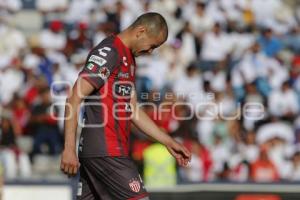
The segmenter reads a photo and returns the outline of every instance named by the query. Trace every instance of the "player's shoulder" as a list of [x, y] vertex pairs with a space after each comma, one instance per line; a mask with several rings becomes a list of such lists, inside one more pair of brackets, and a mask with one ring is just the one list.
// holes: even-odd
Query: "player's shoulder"
[[114, 37], [110, 36], [101, 41], [101, 42], [92, 49], [88, 57], [88, 62], [93, 62], [99, 65], [99, 66], [103, 66], [105, 63], [110, 62], [114, 62], [118, 60], [119, 60], [119, 54], [117, 49], [114, 43]]
[[115, 36], [109, 36], [102, 40], [93, 50], [93, 52], [95, 52], [99, 54], [101, 56], [107, 56], [108, 53], [117, 55], [118, 54], [118, 50], [116, 45], [115, 44]]

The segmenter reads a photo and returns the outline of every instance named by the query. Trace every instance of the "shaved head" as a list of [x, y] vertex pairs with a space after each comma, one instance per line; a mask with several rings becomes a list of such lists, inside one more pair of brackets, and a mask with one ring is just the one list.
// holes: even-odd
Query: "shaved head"
[[133, 29], [140, 26], [143, 26], [147, 28], [147, 33], [152, 36], [163, 34], [164, 39], [166, 40], [168, 36], [168, 27], [166, 21], [163, 16], [158, 13], [152, 12], [147, 13], [143, 14], [136, 19], [130, 27], [130, 28], [134, 28]]
[[151, 54], [153, 51], [155, 49], [162, 45], [167, 39], [168, 35], [168, 27], [166, 21], [163, 16], [158, 13], [153, 12], [149, 12], [141, 15], [126, 29], [119, 34], [118, 35], [131, 51], [135, 57], [142, 55]]

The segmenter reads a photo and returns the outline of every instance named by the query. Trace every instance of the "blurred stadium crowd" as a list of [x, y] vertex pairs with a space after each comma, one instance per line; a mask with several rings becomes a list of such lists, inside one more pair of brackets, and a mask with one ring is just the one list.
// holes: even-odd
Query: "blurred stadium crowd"
[[[25, 178], [59, 178], [63, 176], [59, 171], [59, 155], [62, 149], [63, 139], [63, 121], [50, 115], [50, 111], [58, 117], [63, 117], [65, 97], [84, 64], [89, 50], [107, 36], [125, 28], [141, 13], [152, 11], [160, 12], [166, 19], [169, 25], [169, 37], [167, 42], [152, 55], [137, 58], [138, 69], [136, 87], [144, 109], [155, 122], [163, 129], [186, 144], [193, 154], [191, 164], [185, 168], [179, 168], [161, 146], [142, 135], [136, 128], [132, 126], [132, 157], [144, 173], [146, 183], [156, 185], [218, 181], [252, 181], [259, 182], [300, 181], [300, 32], [300, 4], [296, 1], [272, 0], [128, 0], [121, 1], [109, 0], [50, 0], [36, 0], [34, 13], [42, 19], [38, 29], [29, 31], [19, 26], [13, 19], [24, 11], [21, 0], [0, 0], [0, 100], [1, 112], [0, 147], [0, 158], [6, 179]], [[37, 20], [29, 21], [24, 21], [30, 27]]]

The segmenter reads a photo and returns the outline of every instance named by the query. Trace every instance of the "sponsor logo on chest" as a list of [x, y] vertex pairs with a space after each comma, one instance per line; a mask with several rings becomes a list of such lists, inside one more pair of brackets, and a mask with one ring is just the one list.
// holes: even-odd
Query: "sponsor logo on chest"
[[129, 73], [127, 72], [119, 72], [118, 74], [118, 78], [123, 78], [128, 79], [129, 77]]
[[115, 87], [115, 93], [120, 96], [129, 96], [131, 94], [132, 86], [129, 84], [116, 84]]

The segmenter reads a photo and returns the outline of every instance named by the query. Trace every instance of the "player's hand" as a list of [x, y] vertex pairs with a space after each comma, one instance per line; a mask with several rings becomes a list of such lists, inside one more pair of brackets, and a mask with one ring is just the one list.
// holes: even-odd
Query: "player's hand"
[[70, 176], [73, 176], [77, 174], [80, 165], [75, 151], [67, 149], [66, 149], [62, 152], [61, 163], [61, 170], [66, 174]]
[[191, 159], [191, 154], [183, 145], [178, 143], [174, 140], [173, 140], [171, 144], [167, 145], [166, 146], [169, 152], [175, 157], [177, 161], [180, 166], [186, 166]]

